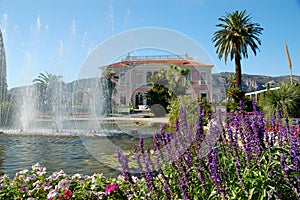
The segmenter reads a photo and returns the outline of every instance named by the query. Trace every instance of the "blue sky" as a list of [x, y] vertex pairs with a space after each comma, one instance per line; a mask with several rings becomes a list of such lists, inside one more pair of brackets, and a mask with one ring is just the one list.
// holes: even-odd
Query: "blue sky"
[[243, 73], [269, 75], [273, 76], [288, 75], [289, 71], [284, 48], [284, 40], [287, 41], [293, 66], [293, 74], [300, 75], [300, 42], [299, 38], [300, 32], [300, 0], [253, 0], [249, 1], [241, 0], [137, 0], [24, 0], [0, 0], [0, 27], [3, 33], [6, 51], [8, 88], [24, 85], [31, 84], [33, 79], [40, 73], [46, 71], [53, 74], [62, 75], [65, 82], [69, 82], [76, 79], [82, 64], [95, 47], [115, 35], [138, 28], [149, 27], [165, 28], [179, 32], [189, 37], [205, 49], [219, 72], [234, 70], [234, 63], [230, 61], [225, 65], [224, 61], [217, 58], [214, 46], [211, 40], [213, 34], [217, 29], [215, 25], [219, 23], [218, 18], [229, 12], [246, 9], [251, 16], [253, 22], [258, 22], [264, 29], [261, 36], [262, 44], [256, 57], [250, 51], [249, 58], [242, 61], [242, 67]]

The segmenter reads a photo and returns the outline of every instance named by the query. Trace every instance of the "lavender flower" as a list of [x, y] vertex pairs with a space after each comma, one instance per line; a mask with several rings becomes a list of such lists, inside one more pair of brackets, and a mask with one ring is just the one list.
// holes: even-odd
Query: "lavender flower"
[[[291, 138], [290, 155], [292, 162], [294, 171], [295, 170], [296, 174], [297, 186], [300, 194], [300, 166], [299, 168], [300, 162], [299, 164], [300, 158], [300, 153], [299, 149], [300, 147], [299, 142], [294, 134], [291, 134]], [[295, 131], [294, 129], [293, 131]]]
[[182, 194], [182, 198], [183, 196], [184, 200], [188, 200], [191, 199], [188, 193], [187, 187], [185, 183], [183, 178], [180, 178], [179, 189], [180, 187]]
[[204, 188], [206, 184], [206, 182], [203, 175], [201, 168], [201, 164], [198, 164], [197, 169], [196, 167], [198, 177], [201, 182], [203, 186]]
[[217, 150], [215, 147], [211, 152], [209, 156], [210, 160], [209, 158], [209, 164], [211, 173], [211, 177], [213, 181], [213, 183], [217, 186], [218, 190], [218, 192], [220, 192], [219, 189], [221, 181], [218, 173], [218, 165], [217, 154]]
[[298, 192], [299, 188], [296, 188], [293, 183], [289, 176], [290, 174], [291, 169], [287, 166], [286, 161], [286, 156], [284, 155], [282, 155], [280, 161], [284, 177], [284, 178], [288, 184], [292, 189], [297, 196], [298, 197], [300, 197], [300, 192]]
[[121, 165], [121, 167], [122, 173], [125, 178], [125, 180], [129, 182], [133, 185], [134, 183], [132, 179], [132, 177], [130, 173], [129, 174], [128, 159], [118, 148], [117, 150], [117, 154], [119, 162]]
[[174, 131], [175, 130], [177, 132], [179, 132], [180, 128], [179, 122], [177, 118], [175, 121]]
[[167, 182], [165, 180], [163, 187], [164, 196], [167, 200], [171, 200], [170, 195], [168, 189], [169, 191], [169, 186]]
[[154, 131], [153, 136], [153, 150], [156, 152], [160, 147], [158, 136], [158, 135], [157, 131]]
[[143, 168], [141, 163], [140, 160], [140, 154], [139, 154], [137, 149], [134, 145], [133, 149], [134, 151], [134, 157], [138, 167], [138, 173], [142, 173], [143, 172]]
[[139, 145], [141, 153], [144, 154], [144, 143], [142, 135], [140, 135], [140, 141]]

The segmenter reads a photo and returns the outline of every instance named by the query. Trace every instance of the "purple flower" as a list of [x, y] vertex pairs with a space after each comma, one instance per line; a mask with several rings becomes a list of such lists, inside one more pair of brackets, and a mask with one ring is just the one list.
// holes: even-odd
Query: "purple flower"
[[140, 135], [140, 141], [139, 146], [142, 154], [144, 154], [144, 143], [142, 135]]
[[143, 172], [143, 168], [141, 163], [140, 160], [140, 154], [139, 154], [137, 149], [134, 145], [133, 149], [134, 151], [134, 157], [138, 167], [138, 172], [136, 173], [142, 173]]
[[286, 164], [285, 159], [286, 161], [286, 157], [287, 156], [283, 155], [282, 154], [280, 162], [282, 167], [282, 169], [284, 172], [285, 173], [289, 173], [290, 169], [289, 168]]
[[175, 120], [174, 130], [177, 132], [179, 132], [180, 128], [178, 119]]
[[180, 187], [182, 194], [182, 198], [183, 196], [184, 200], [186, 200], [190, 199], [190, 197], [188, 193], [187, 187], [185, 183], [183, 178], [180, 178], [179, 189]]
[[218, 165], [217, 150], [215, 147], [211, 152], [209, 156], [209, 164], [211, 173], [211, 177], [214, 183], [218, 188], [219, 191], [220, 184], [221, 182], [220, 177], [218, 173]]
[[157, 131], [155, 130], [153, 134], [153, 150], [156, 151], [160, 148], [159, 140]]
[[296, 179], [298, 183], [298, 189], [300, 193], [300, 169], [299, 164], [300, 158], [300, 154], [299, 147], [300, 149], [299, 141], [297, 141], [297, 139], [295, 135], [291, 134], [291, 138], [290, 155], [292, 162], [294, 171], [295, 169], [296, 175]]
[[128, 158], [124, 155], [123, 154], [118, 148], [117, 150], [117, 154], [120, 165], [121, 163], [121, 168], [123, 176], [124, 176], [126, 181], [131, 182], [129, 183], [134, 184], [133, 180], [132, 179], [131, 174], [129, 172], [128, 162]]
[[169, 200], [170, 198], [171, 200], [169, 193], [168, 188], [169, 190], [169, 186], [167, 182], [165, 181], [164, 183], [163, 190], [165, 198]]

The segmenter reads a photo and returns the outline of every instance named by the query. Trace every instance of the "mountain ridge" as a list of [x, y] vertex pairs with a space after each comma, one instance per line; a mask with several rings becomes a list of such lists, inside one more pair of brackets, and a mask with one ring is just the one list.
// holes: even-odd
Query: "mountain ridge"
[[[266, 89], [266, 85], [269, 84], [270, 87], [276, 87], [280, 85], [280, 83], [286, 82], [290, 82], [290, 76], [288, 75], [275, 76], [261, 75], [242, 74], [242, 87], [244, 91], [249, 92], [257, 91], [259, 90]], [[225, 100], [226, 98], [226, 90], [231, 79], [231, 77], [235, 74], [232, 72], [221, 72], [217, 73], [213, 73], [212, 76], [213, 97], [213, 101], [217, 102], [221, 102]], [[297, 82], [300, 83], [300, 76], [294, 75], [293, 76], [293, 82]]]

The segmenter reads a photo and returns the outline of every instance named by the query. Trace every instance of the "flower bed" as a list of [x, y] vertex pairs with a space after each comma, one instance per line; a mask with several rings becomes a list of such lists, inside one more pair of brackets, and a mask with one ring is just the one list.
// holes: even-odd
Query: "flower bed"
[[153, 138], [154, 143], [153, 147], [145, 147], [142, 137], [138, 146], [133, 148], [133, 156], [136, 162], [135, 169], [129, 168], [128, 162], [129, 158], [120, 151], [117, 152], [122, 171], [120, 176], [116, 178], [107, 178], [98, 173], [88, 177], [79, 173], [69, 177], [62, 171], [46, 176], [45, 168], [37, 164], [33, 166], [31, 171], [25, 170], [18, 173], [12, 180], [6, 175], [0, 177], [0, 199], [300, 199], [300, 173], [299, 169], [300, 151], [300, 141], [298, 132], [300, 128], [300, 122], [295, 120], [290, 123], [287, 117], [284, 121], [279, 114], [267, 120], [262, 113], [256, 110], [254, 105], [253, 116], [246, 115], [242, 111], [235, 113], [227, 113], [225, 122], [221, 121], [219, 114], [210, 125], [209, 133], [204, 133], [203, 126], [203, 115], [199, 108], [199, 121], [193, 126], [186, 124], [185, 113], [181, 108], [180, 119], [176, 121], [174, 132], [169, 132], [161, 128], [160, 132], [155, 132]]

